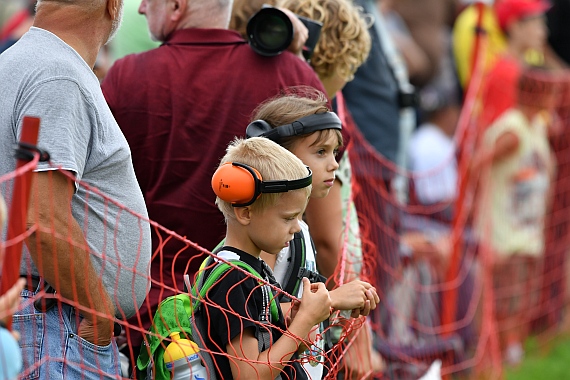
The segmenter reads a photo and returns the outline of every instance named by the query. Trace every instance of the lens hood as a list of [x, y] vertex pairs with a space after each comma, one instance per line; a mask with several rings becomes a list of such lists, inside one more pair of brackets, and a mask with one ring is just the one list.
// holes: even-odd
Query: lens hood
[[253, 50], [257, 53], [263, 56], [274, 56], [278, 55], [287, 49], [293, 40], [294, 34], [293, 26], [289, 18], [285, 13], [278, 9], [273, 7], [264, 7], [250, 18], [247, 25], [246, 30], [248, 42]]

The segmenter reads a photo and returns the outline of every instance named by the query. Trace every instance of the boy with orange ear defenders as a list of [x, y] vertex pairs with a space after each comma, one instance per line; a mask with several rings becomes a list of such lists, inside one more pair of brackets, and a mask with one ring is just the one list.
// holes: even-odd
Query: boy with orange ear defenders
[[[227, 152], [212, 179], [212, 187], [217, 196], [216, 203], [224, 215], [227, 226], [225, 244], [217, 253], [217, 257], [228, 261], [239, 260], [249, 265], [269, 283], [276, 284], [272, 272], [260, 258], [261, 251], [275, 255], [288, 245], [295, 232], [300, 230], [299, 217], [304, 212], [311, 190], [312, 175], [310, 170], [293, 154], [266, 138], [254, 138], [246, 140], [236, 140], [227, 147]], [[221, 277], [210, 289], [205, 296], [204, 306], [199, 312], [205, 313], [208, 335], [203, 337], [206, 348], [212, 351], [219, 379], [274, 379], [278, 376], [291, 379], [303, 379], [307, 378], [299, 363], [291, 359], [303, 344], [311, 329], [330, 315], [331, 299], [323, 283], [311, 284], [308, 279], [304, 279], [303, 301], [293, 308], [288, 326], [279, 305], [275, 314], [267, 312], [276, 295], [267, 293], [268, 285], [262, 285], [256, 277], [249, 276], [240, 270], [232, 269]]]
[[[246, 134], [248, 138], [263, 137], [274, 141], [293, 153], [309, 166], [313, 174], [313, 182], [310, 198], [323, 198], [327, 196], [335, 180], [335, 172], [339, 166], [336, 160], [337, 149], [342, 145], [341, 122], [335, 113], [329, 111], [326, 96], [317, 90], [308, 88], [300, 88], [297, 94], [280, 95], [261, 104], [254, 113], [254, 121], [247, 127]], [[374, 287], [365, 281], [353, 280], [329, 292], [333, 309], [348, 311], [341, 314], [344, 318], [367, 316], [379, 302], [379, 298]], [[324, 340], [320, 339], [311, 349], [304, 353], [305, 370], [312, 379], [321, 379], [323, 372], [323, 361], [320, 357], [324, 352]], [[262, 252], [262, 257], [273, 269], [275, 277], [279, 283], [283, 285], [287, 270], [291, 271], [291, 249], [287, 246], [277, 255], [267, 255]], [[317, 272], [316, 255], [307, 224], [300, 219], [301, 232], [305, 240], [306, 252], [305, 272]], [[304, 297], [303, 288], [295, 295], [300, 298]], [[283, 310], [288, 310], [287, 306], [282, 303]], [[292, 271], [297, 274], [297, 267]]]

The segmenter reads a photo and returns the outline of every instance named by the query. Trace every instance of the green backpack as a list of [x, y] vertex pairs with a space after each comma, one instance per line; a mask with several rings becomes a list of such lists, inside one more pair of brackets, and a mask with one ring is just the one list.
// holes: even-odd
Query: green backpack
[[[249, 265], [239, 260], [225, 260], [229, 263], [220, 261], [211, 269], [205, 269], [214, 264], [214, 257], [210, 256], [201, 264], [195, 283], [190, 290], [191, 297], [188, 293], [179, 294], [164, 299], [159, 305], [138, 357], [136, 365], [141, 379], [170, 380], [170, 374], [164, 362], [164, 351], [169, 342], [162, 342], [174, 332], [179, 332], [182, 338], [194, 341], [201, 350], [199, 354], [211, 380], [217, 379], [216, 371], [212, 357], [205, 349], [205, 343], [201, 337], [208, 335], [207, 322], [199, 311], [202, 300], [213, 285], [229, 270], [236, 266], [250, 273], [263, 281], [263, 277]], [[277, 321], [279, 317], [278, 308], [275, 297], [268, 297], [271, 301], [269, 306], [271, 321]], [[266, 332], [265, 337], [259, 340], [260, 351], [267, 349], [266, 345], [270, 343], [270, 333]], [[265, 292], [272, 292], [268, 285], [263, 285], [261, 289]], [[259, 284], [264, 284], [261, 280]]]

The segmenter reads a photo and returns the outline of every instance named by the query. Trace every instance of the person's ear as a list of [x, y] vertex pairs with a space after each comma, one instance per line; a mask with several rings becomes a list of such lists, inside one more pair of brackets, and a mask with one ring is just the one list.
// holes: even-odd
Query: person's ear
[[107, 10], [112, 20], [116, 20], [119, 16], [121, 5], [121, 1], [123, 0], [108, 0], [107, 3]]
[[251, 222], [251, 218], [252, 214], [251, 209], [248, 205], [247, 207], [235, 207], [233, 208], [236, 219], [241, 225], [246, 226], [250, 224]]
[[187, 0], [170, 0], [169, 3], [171, 13], [171, 17], [173, 21], [177, 21], [181, 19], [185, 14], [187, 7]]

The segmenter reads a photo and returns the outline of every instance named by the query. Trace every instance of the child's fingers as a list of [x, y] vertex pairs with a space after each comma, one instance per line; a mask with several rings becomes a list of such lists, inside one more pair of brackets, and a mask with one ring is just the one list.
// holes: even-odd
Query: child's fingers
[[375, 298], [375, 302], [378, 304], [380, 303], [380, 299], [375, 287], [372, 288]]
[[304, 277], [302, 279], [303, 288], [306, 289], [311, 289], [312, 291], [310, 280], [309, 282], [308, 278]]
[[370, 300], [367, 300], [365, 303], [364, 307], [360, 310], [360, 315], [363, 316], [368, 316], [370, 313], [371, 309], [371, 305]]
[[18, 307], [20, 294], [24, 287], [26, 283], [26, 279], [20, 277], [15, 284], [3, 295], [0, 298], [0, 312], [5, 313], [11, 313]]
[[311, 289], [311, 292], [315, 293], [316, 292], [320, 290], [322, 288], [324, 288], [324, 284], [319, 282], [315, 283], [310, 283], [310, 282], [305, 276], [303, 279], [303, 283], [304, 287], [307, 287]]
[[351, 313], [351, 318], [358, 318], [360, 315], [360, 309], [353, 309]]
[[368, 289], [366, 292], [366, 296], [370, 304], [371, 309], [374, 310], [376, 307], [379, 301], [379, 298], [377, 302], [377, 299], [378, 297], [372, 289]]
[[371, 286], [367, 288], [366, 288], [365, 292], [366, 298], [377, 304], [380, 302], [380, 299], [377, 292], [375, 287]]

